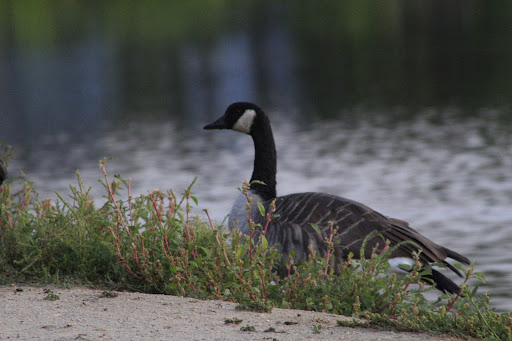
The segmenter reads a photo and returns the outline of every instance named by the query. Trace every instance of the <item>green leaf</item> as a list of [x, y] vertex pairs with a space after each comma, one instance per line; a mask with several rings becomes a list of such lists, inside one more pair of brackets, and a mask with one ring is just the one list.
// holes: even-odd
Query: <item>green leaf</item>
[[475, 286], [472, 291], [471, 293], [471, 297], [474, 297], [476, 294], [479, 287], [479, 285], [475, 285]]
[[170, 266], [169, 264], [169, 269], [171, 273], [176, 274], [177, 272], [177, 267], [171, 264]]
[[199, 248], [202, 250], [207, 258], [210, 258], [211, 254], [210, 250], [208, 248], [200, 246]]
[[456, 264], [453, 264], [456, 269], [463, 271], [466, 269], [462, 267], [459, 263], [454, 263]]
[[236, 253], [238, 258], [242, 257], [246, 252], [246, 248], [242, 246], [238, 248], [237, 253]]
[[316, 232], [317, 234], [322, 235], [321, 231], [317, 224], [313, 223], [310, 224]]
[[262, 236], [261, 245], [263, 249], [263, 250], [267, 250], [268, 246], [268, 242], [265, 236]]
[[258, 180], [254, 180], [250, 182], [252, 183], [250, 184], [256, 184], [267, 185], [263, 182]]
[[265, 209], [262, 203], [261, 202], [257, 202], [258, 207], [259, 211], [262, 216], [265, 216]]
[[475, 272], [474, 274], [473, 272], [473, 277], [477, 278], [477, 279], [483, 283], [485, 283], [485, 279], [483, 274], [479, 272]]
[[198, 201], [197, 197], [193, 196], [190, 196], [190, 200], [191, 198], [197, 206], [198, 205]]
[[411, 272], [413, 268], [411, 265], [407, 264], [399, 264], [398, 267], [398, 269], [408, 272]]

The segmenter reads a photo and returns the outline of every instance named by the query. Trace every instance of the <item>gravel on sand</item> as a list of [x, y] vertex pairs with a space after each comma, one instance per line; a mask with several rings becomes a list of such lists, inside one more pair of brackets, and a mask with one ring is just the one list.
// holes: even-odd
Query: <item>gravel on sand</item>
[[[0, 339], [35, 340], [172, 340], [348, 340], [456, 340], [446, 336], [411, 333], [400, 333], [362, 328], [339, 327], [336, 321], [350, 318], [332, 314], [274, 308], [271, 313], [260, 313], [234, 310], [237, 304], [229, 302], [212, 300], [208, 301], [182, 297], [126, 292], [115, 292], [116, 297], [105, 297], [102, 290], [96, 290], [80, 287], [70, 289], [17, 286], [1, 286], [0, 291]], [[226, 319], [243, 320], [238, 323], [226, 323]], [[241, 328], [254, 326], [254, 331], [242, 331]]]

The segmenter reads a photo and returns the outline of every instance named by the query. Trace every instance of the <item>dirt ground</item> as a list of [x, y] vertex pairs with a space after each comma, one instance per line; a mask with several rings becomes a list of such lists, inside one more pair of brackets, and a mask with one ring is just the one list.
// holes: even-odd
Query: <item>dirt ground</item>
[[[295, 310], [273, 309], [271, 313], [260, 313], [240, 311], [235, 310], [236, 304], [222, 301], [207, 301], [173, 296], [123, 292], [116, 292], [119, 296], [110, 298], [102, 297], [102, 291], [78, 287], [70, 289], [50, 288], [59, 299], [53, 301], [46, 299], [51, 293], [46, 288], [19, 286], [0, 286], [0, 339], [35, 340], [138, 340], [146, 339], [161, 340], [319, 340], [456, 340], [452, 338], [428, 334], [400, 333], [361, 328], [338, 327], [336, 321], [349, 318], [331, 314]], [[226, 319], [237, 319], [242, 320], [239, 324], [225, 323]], [[241, 328], [254, 326], [254, 331], [242, 331]], [[320, 324], [322, 328], [315, 333], [314, 328]]]

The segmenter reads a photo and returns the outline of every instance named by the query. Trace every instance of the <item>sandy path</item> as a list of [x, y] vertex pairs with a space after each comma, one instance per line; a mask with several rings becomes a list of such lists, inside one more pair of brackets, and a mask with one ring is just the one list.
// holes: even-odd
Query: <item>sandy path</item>
[[[456, 340], [451, 338], [423, 334], [399, 333], [360, 328], [337, 327], [336, 321], [346, 317], [329, 314], [295, 310], [273, 309], [271, 314], [236, 311], [234, 303], [219, 301], [205, 301], [174, 296], [119, 292], [116, 298], [101, 298], [102, 291], [83, 288], [63, 289], [51, 288], [61, 299], [53, 301], [43, 299], [49, 294], [42, 288], [34, 287], [23, 287], [23, 292], [18, 292], [15, 287], [0, 287], [0, 339], [35, 340], [139, 340], [143, 339], [162, 340], [357, 340]], [[226, 318], [244, 320], [239, 324], [228, 324], [224, 322]], [[312, 332], [314, 325], [322, 325], [319, 335]], [[241, 331], [240, 327], [253, 326], [255, 331]], [[271, 327], [278, 332], [263, 332]], [[297, 324], [284, 324], [291, 321]]]

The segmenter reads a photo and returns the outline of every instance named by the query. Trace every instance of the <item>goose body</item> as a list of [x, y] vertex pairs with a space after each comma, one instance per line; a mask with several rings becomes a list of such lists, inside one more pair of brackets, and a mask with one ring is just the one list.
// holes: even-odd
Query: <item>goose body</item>
[[[223, 116], [214, 122], [204, 127], [204, 129], [230, 129], [250, 135], [254, 140], [255, 154], [254, 167], [248, 195], [252, 197], [251, 208], [251, 218], [255, 223], [265, 227], [266, 218], [261, 215], [257, 207], [259, 201], [268, 213], [271, 203], [275, 200], [274, 218], [270, 222], [265, 236], [270, 245], [275, 245], [285, 261], [292, 250], [295, 262], [304, 262], [309, 256], [311, 247], [321, 258], [327, 255], [327, 246], [325, 241], [330, 235], [330, 221], [337, 230], [334, 236], [334, 248], [332, 264], [335, 268], [343, 263], [351, 251], [357, 259], [366, 236], [375, 231], [389, 241], [391, 247], [405, 241], [412, 241], [421, 248], [420, 261], [426, 268], [432, 263], [443, 263], [460, 276], [460, 272], [445, 260], [450, 259], [469, 265], [469, 259], [424, 237], [402, 220], [387, 217], [359, 202], [325, 193], [313, 192], [291, 194], [278, 197], [276, 191], [277, 156], [270, 121], [261, 108], [252, 103], [240, 102], [229, 106]], [[247, 219], [247, 199], [244, 194], [239, 194], [230, 212], [229, 223], [230, 228], [237, 228], [243, 233], [249, 234]], [[419, 250], [411, 244], [405, 244], [396, 249], [389, 261], [392, 266], [413, 265], [413, 253]], [[458, 293], [460, 289], [454, 282], [435, 269], [431, 269], [431, 275], [427, 276], [442, 292]], [[382, 248], [384, 243], [380, 235], [374, 235], [367, 241], [364, 254], [369, 255], [377, 244]], [[284, 275], [284, 267], [280, 267], [279, 272]], [[252, 183], [255, 179], [263, 183]]]

